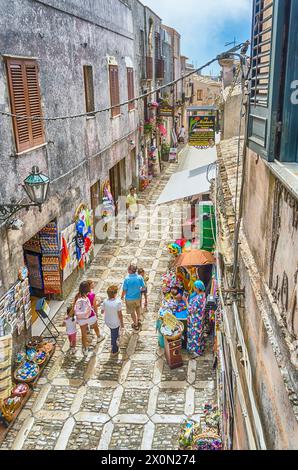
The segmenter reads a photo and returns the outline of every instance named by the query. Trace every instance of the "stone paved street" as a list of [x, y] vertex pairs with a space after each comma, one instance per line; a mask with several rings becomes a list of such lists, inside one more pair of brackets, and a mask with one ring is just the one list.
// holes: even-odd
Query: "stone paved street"
[[[140, 216], [140, 232], [136, 232], [136, 241], [111, 240], [102, 246], [93, 263], [85, 274], [84, 279], [94, 279], [98, 296], [105, 297], [109, 283], [120, 283], [126, 274], [128, 263], [135, 262], [149, 273], [149, 309], [144, 315], [142, 330], [137, 334], [132, 332], [130, 318], [125, 314], [125, 325], [129, 334], [118, 358], [110, 358], [110, 338], [108, 332], [105, 341], [97, 345], [94, 337], [90, 336], [93, 346], [87, 357], [83, 359], [80, 344], [75, 356], [68, 355], [68, 341], [61, 326], [67, 305], [75, 296], [75, 289], [56, 317], [55, 322], [59, 327], [61, 334], [55, 354], [46, 368], [32, 396], [3, 443], [0, 449], [140, 449], [169, 450], [178, 448], [178, 434], [180, 425], [186, 417], [202, 415], [205, 402], [216, 402], [216, 378], [212, 366], [212, 345], [208, 344], [204, 357], [192, 361], [184, 352], [184, 365], [180, 369], [170, 370], [165, 361], [163, 351], [158, 346], [155, 324], [159, 306], [161, 275], [166, 269], [169, 258], [166, 246], [172, 238], [166, 223], [168, 217], [164, 213], [156, 222], [155, 229], [148, 232], [145, 226], [146, 220]], [[155, 202], [165, 186], [170, 175], [177, 169], [177, 165], [169, 165], [165, 172], [141, 197], [141, 203], [145, 205]], [[162, 228], [159, 234], [158, 221]], [[178, 217], [180, 207], [176, 206]], [[100, 318], [101, 329], [103, 324]]]

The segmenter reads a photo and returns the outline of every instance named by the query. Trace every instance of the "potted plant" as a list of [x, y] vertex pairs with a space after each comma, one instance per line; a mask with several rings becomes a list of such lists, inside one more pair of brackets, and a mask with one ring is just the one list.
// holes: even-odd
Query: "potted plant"
[[161, 157], [162, 161], [168, 162], [167, 161], [169, 160], [170, 146], [166, 143], [164, 142], [161, 147]]

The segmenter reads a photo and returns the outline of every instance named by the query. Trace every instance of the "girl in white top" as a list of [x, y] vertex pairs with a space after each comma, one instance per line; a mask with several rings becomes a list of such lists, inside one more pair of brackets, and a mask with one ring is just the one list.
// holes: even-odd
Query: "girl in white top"
[[71, 351], [74, 352], [76, 347], [76, 337], [77, 333], [76, 324], [76, 320], [73, 309], [70, 305], [67, 309], [67, 314], [64, 320], [63, 324], [66, 328], [66, 332], [68, 336], [69, 340], [70, 346]]
[[117, 286], [112, 286], [107, 289], [108, 298], [103, 302], [101, 307], [104, 318], [105, 324], [109, 327], [111, 331], [111, 335], [112, 355], [115, 356], [119, 353], [118, 338], [119, 338], [120, 328], [124, 329], [124, 325], [122, 311], [122, 303], [120, 299], [121, 298], [117, 298], [118, 288]]

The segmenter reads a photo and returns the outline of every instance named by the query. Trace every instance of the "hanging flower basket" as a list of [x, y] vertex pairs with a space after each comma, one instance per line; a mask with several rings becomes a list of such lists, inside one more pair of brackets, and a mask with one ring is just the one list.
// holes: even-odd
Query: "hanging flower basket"
[[151, 133], [153, 129], [153, 124], [151, 123], [145, 123], [144, 126], [144, 133], [147, 134]]
[[159, 107], [159, 103], [155, 101], [151, 101], [153, 102], [148, 103], [148, 107], [151, 109], [155, 109]]

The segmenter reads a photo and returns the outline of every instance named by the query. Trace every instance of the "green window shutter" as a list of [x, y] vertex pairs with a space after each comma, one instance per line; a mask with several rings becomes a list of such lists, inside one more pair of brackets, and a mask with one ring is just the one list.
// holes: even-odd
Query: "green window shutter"
[[253, 7], [253, 22], [251, 56], [251, 75], [250, 108], [248, 124], [248, 144], [249, 148], [268, 160], [273, 161], [276, 157], [275, 152], [278, 124], [278, 117], [280, 90], [280, 82], [283, 45], [283, 32], [285, 20], [285, 0], [254, 0]]
[[285, 68], [286, 70], [284, 90], [284, 97], [282, 121], [281, 148], [279, 158], [281, 162], [298, 162], [298, 134], [297, 130], [298, 116], [298, 64], [298, 0], [292, 0], [289, 10], [288, 18], [289, 18], [288, 48]]

